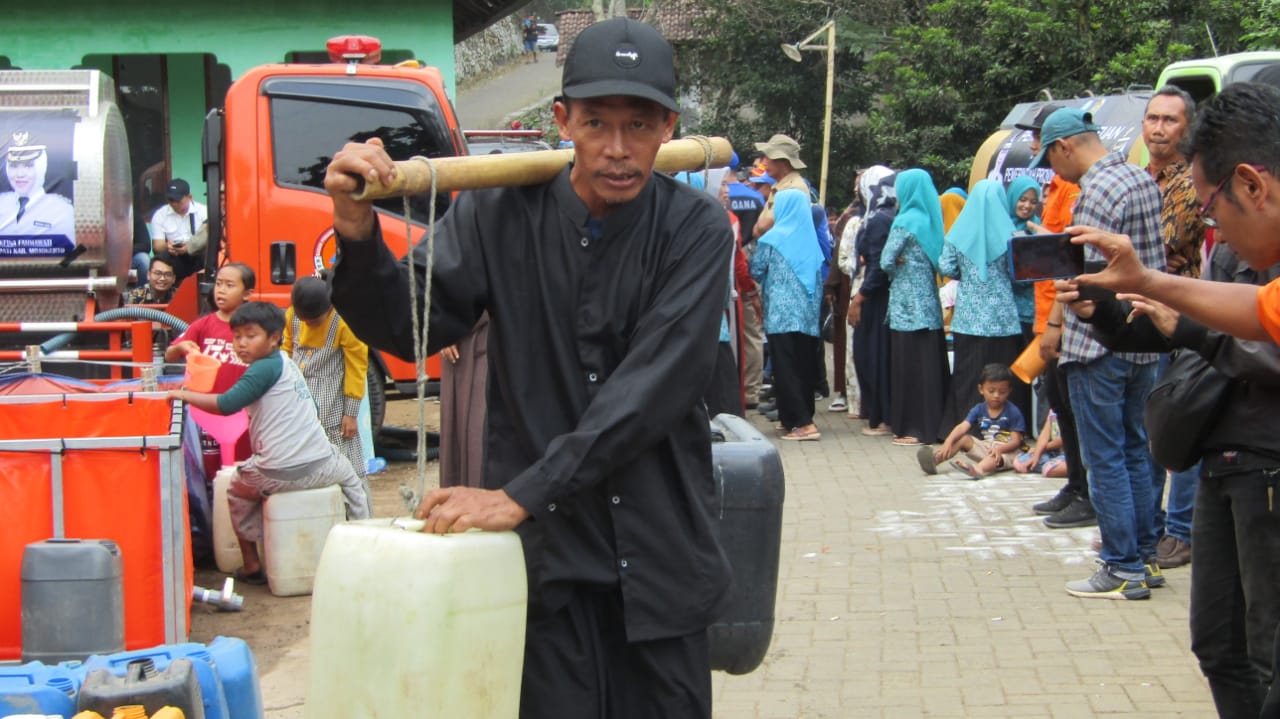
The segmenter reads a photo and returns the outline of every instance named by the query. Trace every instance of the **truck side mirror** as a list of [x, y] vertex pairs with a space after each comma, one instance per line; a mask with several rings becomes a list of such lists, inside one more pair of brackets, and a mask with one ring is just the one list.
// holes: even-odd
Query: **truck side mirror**
[[296, 248], [294, 243], [289, 241], [275, 241], [270, 244], [270, 276], [273, 283], [279, 285], [292, 285], [296, 280]]

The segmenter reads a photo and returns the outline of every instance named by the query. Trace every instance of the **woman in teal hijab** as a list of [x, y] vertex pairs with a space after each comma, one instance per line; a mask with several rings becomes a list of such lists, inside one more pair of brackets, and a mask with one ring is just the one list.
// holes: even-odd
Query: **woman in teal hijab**
[[895, 434], [894, 445], [916, 446], [933, 442], [938, 438], [949, 377], [936, 274], [944, 240], [941, 204], [931, 177], [924, 169], [912, 169], [897, 174], [894, 189], [899, 207], [880, 259], [881, 268], [890, 278], [888, 318], [891, 356], [889, 424]]
[[[955, 308], [951, 326], [954, 352], [954, 367], [951, 386], [944, 411], [943, 426], [959, 424], [982, 398], [977, 389], [984, 365], [990, 364], [1011, 365], [1024, 347], [1007, 260], [1009, 238], [1015, 233], [1015, 225], [1008, 212], [1005, 189], [996, 180], [983, 180], [974, 187], [969, 199], [946, 237], [939, 264], [942, 275], [958, 280]], [[1024, 416], [1029, 416], [1029, 397], [1025, 383], [1016, 382], [1011, 400]]]
[[783, 439], [803, 441], [820, 439], [820, 434], [813, 422], [814, 406], [814, 390], [818, 383], [815, 358], [820, 349], [820, 311], [823, 255], [818, 242], [807, 193], [795, 189], [778, 191], [774, 200], [774, 225], [761, 236], [750, 263], [751, 276], [760, 284], [764, 308], [764, 328], [770, 349], [779, 426]]
[[[1037, 180], [1029, 175], [1022, 175], [1011, 181], [1005, 196], [1007, 209], [1017, 232], [1028, 234], [1044, 232], [1040, 225], [1040, 219], [1037, 213], [1040, 205], [1041, 188]], [[1034, 282], [1016, 282], [1014, 286], [1014, 297], [1023, 336], [1029, 343], [1034, 337], [1033, 328], [1036, 312], [1035, 305]]]

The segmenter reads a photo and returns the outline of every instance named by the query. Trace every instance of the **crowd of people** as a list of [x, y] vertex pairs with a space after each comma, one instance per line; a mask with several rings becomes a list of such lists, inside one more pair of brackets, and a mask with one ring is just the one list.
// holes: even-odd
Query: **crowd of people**
[[[1275, 558], [1280, 539], [1273, 494], [1280, 458], [1266, 419], [1280, 375], [1280, 302], [1277, 174], [1280, 169], [1280, 84], [1260, 73], [1259, 82], [1231, 85], [1200, 108], [1186, 92], [1173, 86], [1156, 89], [1145, 108], [1142, 130], [1150, 163], [1140, 168], [1106, 145], [1087, 110], [1049, 104], [1017, 126], [1031, 135], [1034, 168], [1052, 168], [1053, 179], [1045, 188], [1028, 172], [1005, 185], [993, 178], [940, 194], [926, 171], [875, 166], [860, 171], [852, 203], [833, 217], [836, 259], [819, 295], [808, 289], [821, 249], [812, 228], [784, 225], [806, 248], [774, 258], [792, 238], [763, 241], [778, 224], [756, 224], [753, 265], [788, 274], [792, 287], [771, 276], [761, 287], [774, 405], [758, 404], [764, 412], [778, 411], [783, 439], [818, 439], [818, 432], [786, 405], [826, 394], [808, 366], [794, 358], [816, 346], [776, 337], [768, 321], [779, 304], [796, 323], [779, 329], [819, 337], [818, 306], [824, 299], [847, 318], [853, 338], [834, 337], [833, 358], [851, 352], [857, 391], [835, 396], [829, 408], [865, 422], [860, 432], [917, 448], [920, 466], [934, 474], [945, 461], [974, 479], [998, 471], [1036, 472], [1068, 480], [1059, 493], [1032, 508], [1053, 528], [1098, 525], [1098, 571], [1065, 587], [1081, 598], [1144, 599], [1168, 582], [1163, 570], [1196, 562], [1191, 578], [1191, 641], [1222, 717], [1255, 716], [1280, 707], [1267, 693], [1280, 641], [1280, 585]], [[1065, 231], [1085, 248], [1085, 274], [1073, 279], [1020, 282], [1011, 277], [1008, 250], [1012, 236]], [[810, 201], [802, 189], [782, 190], [765, 146], [765, 169], [773, 181], [754, 184], [776, 209]], [[1023, 354], [1038, 354], [1045, 364], [1033, 386], [1009, 372]], [[1182, 402], [1147, 405], [1148, 397], [1176, 392], [1179, 384], [1196, 388]], [[747, 407], [763, 401], [752, 376], [746, 376]]]
[[[1046, 188], [1028, 175], [940, 192], [927, 170], [876, 165], [859, 171], [849, 207], [831, 211], [814, 203], [800, 144], [784, 133], [755, 144], [759, 159], [748, 169], [681, 181], [652, 172], [659, 147], [674, 135], [678, 111], [672, 48], [651, 26], [618, 17], [583, 30], [569, 53], [554, 114], [562, 137], [575, 143], [576, 161], [545, 184], [462, 193], [437, 226], [433, 256], [424, 242], [399, 261], [384, 245], [372, 204], [352, 198], [359, 182], [386, 183], [397, 170], [378, 139], [348, 145], [335, 154], [326, 176], [340, 255], [330, 287], [299, 282], [291, 316], [249, 299], [253, 272], [232, 262], [219, 271], [213, 295], [219, 311], [178, 339], [169, 354], [223, 351], [234, 370], [207, 395], [178, 394], [208, 411], [270, 410], [321, 444], [307, 456], [282, 456], [298, 443], [263, 422], [251, 426], [252, 456], [234, 484], [237, 530], [250, 548], [258, 531], [255, 501], [296, 481], [297, 466], [343, 487], [352, 516], [368, 515], [367, 492], [343, 450], [360, 363], [341, 339], [349, 334], [407, 359], [414, 356], [416, 312], [429, 311], [427, 349], [482, 361], [483, 386], [462, 373], [454, 389], [485, 410], [447, 481], [415, 511], [431, 533], [514, 529], [523, 540], [530, 585], [521, 716], [711, 715], [707, 629], [729, 597], [730, 569], [716, 537], [708, 412], [764, 412], [785, 442], [820, 441], [816, 403], [862, 423], [857, 431], [913, 450], [926, 473], [947, 462], [975, 480], [997, 471], [1037, 472], [1067, 480], [1060, 493], [1033, 507], [1051, 528], [1099, 525], [1098, 570], [1064, 588], [1080, 598], [1145, 599], [1167, 582], [1163, 570], [1196, 562], [1191, 579], [1191, 641], [1222, 716], [1260, 716], [1271, 679], [1280, 606], [1280, 533], [1273, 502], [1280, 457], [1267, 421], [1280, 375], [1280, 283], [1257, 288], [1280, 272], [1280, 92], [1255, 83], [1228, 87], [1202, 110], [1179, 88], [1159, 88], [1146, 107], [1142, 132], [1151, 162], [1140, 168], [1106, 146], [1088, 111], [1048, 105], [1018, 126], [1032, 138], [1033, 168], [1053, 169]], [[1162, 376], [1185, 372], [1170, 350], [1198, 354], [1228, 385], [1216, 418], [1191, 438], [1195, 462], [1166, 467], [1151, 453], [1144, 404]], [[1066, 231], [1085, 246], [1088, 275], [1032, 284], [1013, 280], [1007, 254], [1012, 236]], [[170, 216], [159, 217], [149, 293], [165, 293], [183, 275], [196, 227], [189, 191], [170, 185]], [[304, 365], [329, 366], [328, 383], [303, 393], [282, 348]], [[1045, 361], [1034, 387], [1010, 369], [1029, 351]], [[243, 580], [261, 580], [260, 562], [246, 547]], [[318, 419], [299, 409], [312, 395], [328, 400]], [[829, 384], [824, 334], [833, 343], [834, 373]], [[620, 51], [643, 61], [614, 63]]]

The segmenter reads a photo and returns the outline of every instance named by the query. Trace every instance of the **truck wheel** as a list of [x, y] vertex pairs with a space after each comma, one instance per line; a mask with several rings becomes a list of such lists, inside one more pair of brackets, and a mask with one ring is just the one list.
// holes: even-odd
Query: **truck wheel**
[[370, 361], [367, 373], [367, 389], [369, 400], [371, 430], [375, 442], [384, 422], [386, 409], [385, 379], [379, 363]]

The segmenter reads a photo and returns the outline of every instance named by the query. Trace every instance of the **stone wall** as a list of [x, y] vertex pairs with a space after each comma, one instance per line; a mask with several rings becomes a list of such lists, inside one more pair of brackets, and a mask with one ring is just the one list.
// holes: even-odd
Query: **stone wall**
[[521, 34], [517, 17], [513, 15], [497, 22], [481, 32], [455, 45], [455, 68], [457, 85], [462, 86], [486, 77], [499, 67], [517, 58], [522, 52]]

